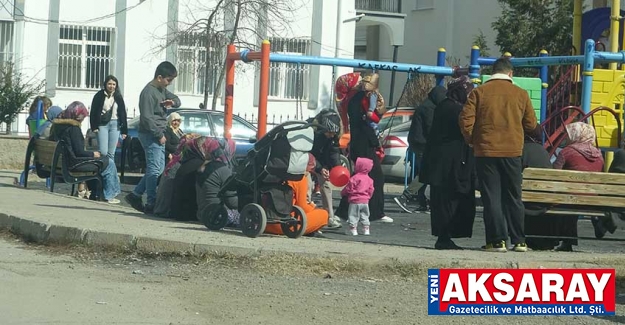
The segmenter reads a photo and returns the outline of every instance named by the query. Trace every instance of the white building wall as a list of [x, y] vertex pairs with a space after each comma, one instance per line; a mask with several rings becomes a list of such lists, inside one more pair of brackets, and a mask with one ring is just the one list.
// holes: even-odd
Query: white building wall
[[[437, 52], [439, 48], [445, 48], [447, 57], [459, 59], [461, 64], [468, 64], [470, 52], [474, 37], [482, 30], [491, 49], [491, 55], [497, 55], [498, 48], [494, 43], [496, 32], [492, 29], [491, 24], [501, 13], [501, 8], [495, 0], [465, 0], [461, 1], [447, 0], [437, 0], [432, 2], [434, 8], [415, 10], [414, 3], [407, 4], [402, 9], [403, 13], [407, 15], [405, 19], [405, 44], [398, 50], [398, 62], [431, 65], [436, 65]], [[380, 61], [392, 61], [393, 50], [388, 32], [381, 26], [379, 43], [380, 44]], [[396, 79], [393, 103], [387, 103], [394, 106], [398, 101], [407, 78], [406, 73], [396, 73]], [[380, 73], [380, 88], [385, 98], [389, 98], [391, 73], [386, 71]], [[486, 1], [490, 5], [485, 5]]]

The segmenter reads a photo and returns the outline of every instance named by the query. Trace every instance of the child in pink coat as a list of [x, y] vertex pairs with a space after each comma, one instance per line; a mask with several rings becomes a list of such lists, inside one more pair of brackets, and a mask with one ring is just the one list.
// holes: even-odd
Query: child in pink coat
[[358, 235], [357, 227], [359, 221], [363, 226], [363, 235], [370, 235], [370, 226], [369, 217], [370, 213], [368, 204], [374, 191], [373, 181], [368, 175], [373, 166], [373, 161], [368, 158], [357, 158], [354, 169], [354, 174], [350, 179], [346, 186], [341, 191], [341, 196], [347, 196], [349, 204], [348, 215], [348, 220], [349, 228], [348, 233], [355, 236]]

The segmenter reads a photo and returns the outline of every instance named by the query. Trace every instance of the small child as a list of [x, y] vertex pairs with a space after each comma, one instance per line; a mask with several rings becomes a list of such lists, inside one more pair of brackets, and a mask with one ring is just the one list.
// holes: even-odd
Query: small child
[[369, 219], [370, 213], [368, 204], [374, 191], [373, 181], [368, 175], [373, 166], [373, 161], [368, 158], [359, 157], [356, 161], [354, 169], [354, 174], [350, 179], [346, 186], [341, 191], [341, 196], [347, 196], [349, 204], [348, 215], [348, 220], [349, 228], [348, 233], [354, 236], [358, 235], [357, 227], [359, 221], [363, 226], [363, 235], [370, 235], [370, 224]]
[[379, 91], [379, 75], [375, 73], [362, 78], [362, 89], [367, 93], [363, 100], [363, 108], [365, 108], [368, 122], [370, 126], [374, 129], [376, 136], [380, 136], [379, 131], [378, 124], [382, 116], [386, 109], [384, 100]]

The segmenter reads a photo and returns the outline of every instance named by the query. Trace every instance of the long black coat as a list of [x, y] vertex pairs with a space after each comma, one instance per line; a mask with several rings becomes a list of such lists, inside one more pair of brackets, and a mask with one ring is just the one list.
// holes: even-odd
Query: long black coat
[[472, 150], [465, 142], [458, 123], [458, 118], [462, 108], [461, 104], [450, 99], [446, 99], [435, 108], [432, 126], [425, 149], [423, 171], [420, 175], [420, 182], [429, 184], [431, 188], [431, 195], [430, 199], [432, 235], [441, 237], [456, 238], [471, 237], [475, 213], [475, 189], [476, 181], [474, 165], [475, 160]]
[[439, 104], [434, 113], [434, 117], [431, 131], [428, 137], [424, 155], [423, 170], [419, 177], [419, 182], [436, 186], [441, 186], [460, 193], [467, 193], [474, 190], [476, 184], [475, 161], [472, 149], [466, 144], [460, 130], [458, 123], [458, 118], [463, 106], [450, 99], [446, 99]]

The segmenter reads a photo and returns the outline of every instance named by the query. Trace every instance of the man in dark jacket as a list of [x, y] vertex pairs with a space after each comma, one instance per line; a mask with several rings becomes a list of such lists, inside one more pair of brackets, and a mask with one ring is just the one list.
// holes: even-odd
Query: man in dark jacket
[[[434, 114], [434, 110], [446, 97], [446, 88], [442, 86], [435, 86], [429, 93], [427, 99], [420, 105], [414, 111], [408, 136], [409, 148], [416, 156], [417, 165], [421, 164], [426, 143], [426, 140], [431, 128]], [[419, 183], [416, 177], [405, 190], [402, 195], [394, 198], [394, 200], [400, 208], [409, 213], [414, 212], [409, 209], [408, 204], [415, 201], [419, 204], [416, 211], [427, 211], [427, 201], [425, 194], [426, 184]]]
[[[328, 213], [328, 228], [339, 228], [342, 226], [338, 217], [334, 216], [334, 212], [332, 204], [332, 189], [329, 183], [329, 172], [334, 167], [340, 165], [340, 152], [338, 143], [341, 131], [341, 121], [339, 115], [335, 112], [327, 110], [322, 110], [319, 114], [312, 119], [307, 121], [312, 123], [315, 129], [313, 147], [310, 152], [315, 158], [316, 162], [316, 166], [313, 172], [320, 186], [321, 192], [322, 206]], [[310, 178], [308, 182], [313, 182]]]

